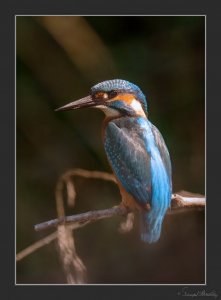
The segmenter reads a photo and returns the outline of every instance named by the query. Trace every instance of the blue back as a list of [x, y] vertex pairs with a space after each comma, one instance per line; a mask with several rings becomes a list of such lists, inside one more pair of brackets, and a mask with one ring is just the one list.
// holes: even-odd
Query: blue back
[[[104, 141], [105, 150], [109, 161], [116, 175], [127, 192], [133, 196], [138, 205], [144, 208], [141, 213], [141, 237], [143, 241], [151, 243], [157, 241], [160, 236], [162, 221], [167, 210], [170, 205], [172, 184], [171, 183], [171, 165], [168, 151], [163, 139], [157, 128], [150, 123], [146, 118], [140, 117], [122, 117], [109, 122], [105, 130]], [[144, 207], [149, 203], [151, 207], [151, 211], [147, 212]]]

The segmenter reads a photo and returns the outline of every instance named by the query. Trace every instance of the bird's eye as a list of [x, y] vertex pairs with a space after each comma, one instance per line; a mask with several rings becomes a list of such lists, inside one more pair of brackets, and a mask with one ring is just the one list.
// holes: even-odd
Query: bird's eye
[[117, 95], [117, 92], [115, 91], [109, 91], [111, 92], [106, 93], [108, 92], [99, 92], [95, 93], [93, 97], [98, 100], [107, 100], [113, 98]]
[[107, 100], [109, 97], [107, 93], [101, 92], [97, 92], [94, 96], [95, 99], [101, 100], [104, 99], [102, 100]]
[[116, 91], [112, 90], [113, 91], [110, 91], [108, 95], [109, 97], [109, 99], [116, 97], [118, 93]]
[[106, 100], [109, 98], [108, 94], [107, 93], [103, 93], [103, 97], [102, 98]]

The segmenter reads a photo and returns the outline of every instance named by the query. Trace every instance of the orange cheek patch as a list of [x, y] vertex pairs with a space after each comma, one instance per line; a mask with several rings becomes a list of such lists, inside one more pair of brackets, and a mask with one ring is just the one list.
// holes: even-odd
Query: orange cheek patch
[[128, 94], [119, 94], [119, 95], [112, 99], [112, 100], [116, 101], [114, 100], [120, 100], [125, 102], [130, 105], [131, 103], [134, 99], [134, 95]]

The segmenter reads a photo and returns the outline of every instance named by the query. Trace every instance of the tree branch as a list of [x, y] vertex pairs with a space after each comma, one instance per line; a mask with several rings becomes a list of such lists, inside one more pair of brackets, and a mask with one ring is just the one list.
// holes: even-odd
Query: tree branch
[[195, 209], [201, 210], [205, 208], [206, 203], [205, 196], [199, 194], [195, 194], [184, 191], [179, 192], [181, 193], [177, 193], [172, 195], [171, 204], [171, 209], [170, 213], [173, 213], [179, 211], [179, 212], [183, 212], [184, 210]]
[[[133, 228], [134, 216], [134, 212], [130, 211], [122, 205], [116, 206], [108, 209], [85, 212], [85, 213], [69, 216], [65, 216], [62, 191], [66, 186], [67, 196], [67, 205], [74, 207], [76, 195], [75, 186], [72, 180], [72, 177], [78, 176], [86, 178], [100, 179], [110, 181], [116, 183], [115, 177], [111, 174], [103, 172], [78, 169], [74, 169], [68, 171], [61, 176], [58, 181], [56, 186], [55, 193], [57, 211], [58, 215], [57, 219], [48, 221], [35, 225], [35, 230], [38, 231], [54, 227], [56, 227], [56, 231], [24, 249], [16, 255], [16, 260], [19, 261], [48, 244], [57, 239], [59, 245], [60, 253], [68, 283], [80, 283], [84, 282], [85, 266], [77, 254], [74, 243], [74, 235], [69, 232], [101, 219], [109, 218], [117, 216], [126, 216], [126, 219], [120, 225], [119, 232], [124, 233], [129, 231]], [[182, 212], [192, 209], [202, 210], [205, 206], [205, 197], [201, 195], [183, 191], [172, 195], [171, 206], [167, 213], [170, 214]], [[72, 255], [68, 255], [69, 252]]]
[[75, 223], [76, 225], [75, 229], [79, 227], [81, 227], [89, 223], [93, 222], [97, 220], [108, 218], [116, 216], [126, 216], [129, 211], [124, 207], [119, 205], [108, 209], [92, 211], [87, 212], [75, 215], [68, 216], [60, 218], [55, 219], [38, 224], [34, 226], [35, 230], [38, 231], [53, 227], [55, 227], [61, 224], [66, 224]]
[[[75, 224], [76, 226], [75, 228], [81, 227], [92, 222], [102, 219], [118, 216], [125, 216], [131, 211], [126, 208], [122, 205], [120, 205], [108, 209], [92, 211], [87, 212], [75, 215], [73, 215], [55, 219], [38, 224], [34, 227], [36, 231], [42, 230], [57, 226], [61, 224]], [[192, 194], [185, 192], [180, 192], [182, 193], [172, 195], [171, 204], [171, 209], [168, 210], [168, 214], [176, 213], [181, 212], [192, 209], [204, 209], [205, 205], [205, 199], [202, 195]]]

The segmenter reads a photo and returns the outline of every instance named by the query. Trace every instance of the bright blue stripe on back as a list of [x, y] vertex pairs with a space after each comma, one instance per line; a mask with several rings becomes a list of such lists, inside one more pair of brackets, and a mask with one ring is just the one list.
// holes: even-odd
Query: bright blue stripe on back
[[[170, 165], [167, 170], [162, 157], [158, 148], [152, 131], [152, 125], [149, 121], [139, 117], [138, 122], [143, 130], [144, 128], [143, 134], [147, 151], [150, 152], [151, 158], [151, 170], [152, 188], [151, 211], [148, 213], [144, 213], [141, 219], [143, 230], [141, 237], [144, 241], [150, 243], [155, 242], [160, 238], [161, 227], [165, 213], [170, 205], [171, 197], [171, 179], [170, 177], [171, 169]], [[164, 155], [168, 155], [168, 152], [166, 152], [161, 154]], [[163, 140], [160, 142], [164, 144]]]

